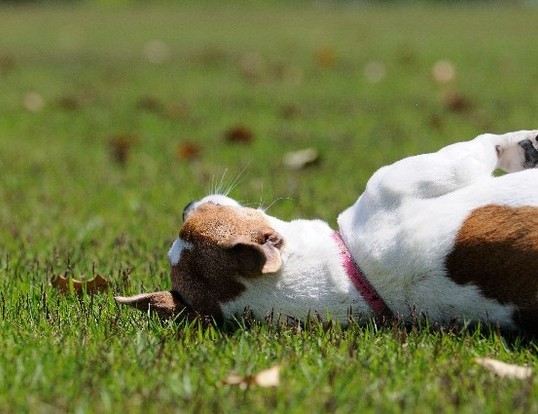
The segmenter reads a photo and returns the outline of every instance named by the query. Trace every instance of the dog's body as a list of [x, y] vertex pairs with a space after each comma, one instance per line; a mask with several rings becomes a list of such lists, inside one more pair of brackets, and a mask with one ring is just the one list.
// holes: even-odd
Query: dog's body
[[[356, 203], [338, 217], [339, 232], [353, 259], [394, 315], [407, 320], [422, 312], [433, 322], [445, 324], [455, 319], [499, 324], [502, 328], [538, 331], [538, 170], [532, 169], [538, 162], [538, 131], [521, 131], [502, 135], [484, 134], [470, 141], [450, 145], [435, 153], [407, 158], [377, 171]], [[212, 195], [188, 206], [185, 212], [186, 220], [169, 253], [172, 269], [172, 290], [127, 298], [119, 297], [118, 301], [146, 310], [150, 307], [163, 315], [174, 315], [186, 308], [192, 312], [229, 320], [247, 308], [261, 321], [269, 314], [304, 319], [314, 312], [334, 318], [345, 324], [351, 314], [359, 318], [376, 316], [368, 302], [359, 294], [342, 263], [342, 253], [333, 231], [326, 223], [318, 220], [297, 220], [286, 222], [267, 215], [263, 211], [246, 208], [225, 196]], [[500, 177], [491, 177], [496, 167], [512, 173]]]

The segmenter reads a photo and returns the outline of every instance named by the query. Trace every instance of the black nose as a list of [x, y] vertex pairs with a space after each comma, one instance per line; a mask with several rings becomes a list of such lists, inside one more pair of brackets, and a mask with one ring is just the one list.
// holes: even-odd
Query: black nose
[[184, 222], [186, 219], [187, 215], [189, 211], [192, 207], [194, 203], [194, 201], [192, 201], [188, 203], [184, 208], [182, 216]]

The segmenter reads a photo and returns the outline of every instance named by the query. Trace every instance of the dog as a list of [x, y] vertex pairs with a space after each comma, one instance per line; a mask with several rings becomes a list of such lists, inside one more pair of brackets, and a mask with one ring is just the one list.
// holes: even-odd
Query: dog
[[[482, 134], [471, 140], [446, 146], [437, 152], [410, 157], [380, 169], [370, 178], [363, 193], [354, 204], [339, 215], [337, 232], [320, 220], [295, 220], [287, 222], [268, 215], [263, 210], [244, 207], [226, 195], [210, 195], [188, 205], [183, 212], [184, 222], [168, 254], [171, 267], [172, 290], [116, 298], [117, 302], [145, 311], [155, 311], [162, 317], [205, 315], [221, 321], [233, 319], [248, 309], [251, 315], [262, 321], [272, 314], [303, 321], [315, 313], [347, 325], [351, 315], [359, 321], [397, 317], [404, 321], [415, 320], [417, 314], [426, 316], [430, 322], [445, 326], [457, 321], [488, 324], [507, 330], [538, 332], [538, 169], [538, 130], [524, 130], [503, 134]], [[492, 173], [499, 169], [507, 173], [499, 176]]]

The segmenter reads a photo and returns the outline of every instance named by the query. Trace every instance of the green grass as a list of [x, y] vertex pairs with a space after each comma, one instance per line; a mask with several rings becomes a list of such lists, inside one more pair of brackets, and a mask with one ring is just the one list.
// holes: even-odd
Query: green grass
[[[190, 5], [182, 7], [80, 8], [0, 8], [0, 412], [8, 412], [330, 412], [538, 412], [537, 381], [500, 379], [474, 363], [474, 357], [485, 356], [538, 369], [536, 341], [506, 340], [494, 332], [442, 331], [427, 327], [407, 331], [401, 328], [316, 326], [306, 329], [258, 324], [231, 331], [161, 322], [115, 305], [113, 295], [169, 288], [166, 251], [177, 233], [184, 204], [207, 193], [212, 183], [238, 181], [231, 196], [254, 205], [273, 203], [271, 213], [282, 218], [319, 217], [334, 224], [337, 214], [355, 200], [374, 169], [405, 156], [426, 151], [488, 131], [497, 132], [536, 127], [538, 110], [538, 55], [536, 51], [538, 8], [397, 8], [297, 6]], [[48, 283], [54, 275], [69, 273], [80, 278], [97, 272], [109, 277], [110, 292], [94, 296], [59, 295]], [[242, 389], [222, 383], [232, 370], [250, 375], [278, 363], [283, 367], [280, 387]], [[301, 171], [290, 171], [281, 164], [285, 152], [312, 146], [320, 152], [321, 164]], [[456, 69], [456, 79], [446, 86], [434, 82], [431, 70], [437, 60], [450, 60]], [[248, 144], [231, 144], [224, 139], [225, 131], [238, 124], [250, 130], [255, 138]], [[111, 156], [110, 141], [117, 135], [126, 136], [131, 150], [124, 165]], [[165, 43], [168, 57], [158, 65], [145, 58], [144, 48], [155, 39]], [[383, 62], [386, 76], [378, 83], [369, 83], [363, 69], [371, 62]], [[200, 147], [200, 157], [189, 161], [177, 156], [178, 145], [193, 143]], [[466, 105], [454, 111], [442, 99], [447, 91], [455, 91]], [[29, 111], [23, 102], [30, 92], [42, 99], [37, 111]]]

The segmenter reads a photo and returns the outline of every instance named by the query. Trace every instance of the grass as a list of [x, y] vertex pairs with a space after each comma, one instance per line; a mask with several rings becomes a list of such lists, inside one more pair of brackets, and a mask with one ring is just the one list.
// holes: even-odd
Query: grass
[[[184, 204], [209, 192], [211, 183], [230, 183], [239, 176], [232, 195], [245, 202], [271, 204], [271, 213], [282, 218], [319, 217], [334, 224], [337, 213], [353, 202], [374, 170], [401, 157], [423, 152], [488, 131], [497, 132], [536, 127], [538, 63], [534, 39], [538, 38], [538, 9], [518, 7], [403, 8], [351, 6], [215, 5], [190, 3], [182, 7], [2, 7], [0, 17], [0, 333], [0, 412], [257, 412], [271, 410], [282, 412], [529, 412], [538, 411], [538, 386], [534, 380], [499, 379], [476, 364], [474, 357], [485, 356], [538, 369], [536, 342], [518, 338], [508, 341], [495, 332], [422, 328], [313, 326], [306, 329], [256, 323], [230, 332], [204, 326], [165, 323], [114, 305], [113, 295], [169, 288], [167, 250], [178, 229]], [[110, 292], [98, 295], [61, 295], [48, 284], [52, 276], [68, 273], [80, 279], [99, 272], [110, 279]], [[283, 367], [280, 387], [266, 389], [254, 386], [245, 390], [222, 383], [232, 371], [250, 375], [278, 363]], [[319, 150], [321, 163], [296, 172], [281, 165], [285, 153], [309, 146]], [[432, 66], [441, 59], [453, 63], [456, 79], [442, 85], [432, 78]], [[225, 132], [239, 125], [253, 137], [248, 143], [228, 143]], [[185, 146], [201, 151], [194, 159], [180, 155]], [[365, 75], [365, 67], [382, 79], [375, 83]]]

